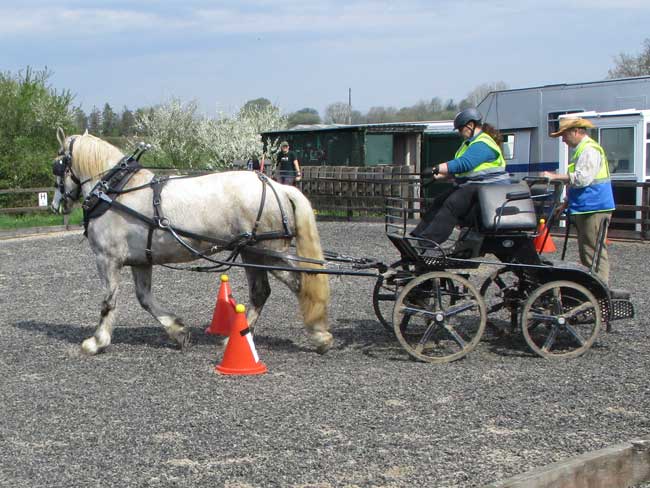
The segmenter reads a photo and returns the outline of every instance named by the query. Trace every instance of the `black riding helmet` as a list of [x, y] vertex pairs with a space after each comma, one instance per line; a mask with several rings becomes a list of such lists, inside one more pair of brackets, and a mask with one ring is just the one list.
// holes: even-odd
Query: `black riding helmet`
[[482, 122], [482, 115], [477, 109], [472, 107], [464, 110], [460, 112], [455, 116], [454, 121], [454, 129], [459, 130], [470, 122], [473, 121], [480, 123]]

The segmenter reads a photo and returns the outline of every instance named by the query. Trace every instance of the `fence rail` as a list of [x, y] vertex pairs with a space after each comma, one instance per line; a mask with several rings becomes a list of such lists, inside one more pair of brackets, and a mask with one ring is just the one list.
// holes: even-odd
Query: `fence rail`
[[[352, 167], [344, 166], [304, 166], [302, 181], [298, 183], [299, 187], [311, 201], [314, 208], [318, 211], [349, 219], [375, 217], [379, 219], [383, 217], [386, 197], [398, 197], [412, 200], [415, 208], [414, 218], [419, 218], [417, 210], [425, 206], [424, 199], [419, 198], [421, 188], [419, 175], [414, 173], [413, 167], [407, 166]], [[641, 240], [650, 240], [650, 183], [641, 183], [625, 181], [613, 181], [614, 188], [636, 188], [641, 190], [641, 205], [619, 204], [613, 216], [609, 237]], [[32, 194], [31, 204], [21, 207], [0, 208], [0, 214], [16, 214], [42, 212], [48, 211], [48, 207], [35, 206], [40, 192], [47, 192], [50, 200], [54, 192], [54, 188], [0, 189], [0, 195], [9, 195]], [[634, 217], [621, 216], [621, 212], [634, 213]], [[164, 171], [170, 174], [175, 174], [179, 172], [172, 169]], [[625, 229], [632, 227], [636, 230]]]

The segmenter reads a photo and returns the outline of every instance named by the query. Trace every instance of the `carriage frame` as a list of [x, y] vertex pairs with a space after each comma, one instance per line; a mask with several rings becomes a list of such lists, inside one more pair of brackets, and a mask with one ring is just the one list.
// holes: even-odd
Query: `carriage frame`
[[[400, 259], [392, 263], [378, 278], [373, 291], [373, 306], [379, 321], [394, 334], [407, 352], [416, 359], [433, 363], [450, 362], [464, 357], [478, 345], [488, 325], [499, 335], [521, 334], [532, 352], [547, 359], [564, 359], [580, 356], [594, 344], [603, 325], [609, 332], [612, 321], [634, 317], [634, 309], [627, 292], [610, 289], [596, 274], [606, 237], [607, 221], [600, 230], [592, 268], [564, 261], [570, 221], [566, 218], [567, 226], [561, 260], [549, 260], [541, 252], [549, 233], [539, 230], [539, 217], [546, 217], [549, 227], [557, 217], [557, 211], [563, 191], [563, 184], [538, 177], [526, 177], [521, 183], [510, 185], [485, 185], [478, 191], [478, 201], [467, 220], [462, 223], [457, 240], [451, 248], [445, 248], [425, 239], [409, 235], [409, 222], [415, 211], [404, 199], [392, 199], [387, 202], [385, 220], [386, 236], [400, 253]], [[492, 270], [478, 285], [476, 270], [482, 266]], [[496, 259], [486, 259], [485, 255], [493, 255]]]

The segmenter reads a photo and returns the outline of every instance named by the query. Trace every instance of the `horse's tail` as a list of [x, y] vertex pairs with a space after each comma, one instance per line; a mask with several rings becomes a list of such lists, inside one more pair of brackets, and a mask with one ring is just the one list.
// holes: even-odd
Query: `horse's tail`
[[[296, 233], [296, 246], [298, 256], [319, 260], [324, 259], [313, 209], [308, 199], [298, 189], [288, 186], [284, 187], [294, 209]], [[306, 326], [311, 327], [327, 326], [327, 308], [330, 297], [329, 283], [327, 275], [302, 273], [299, 296], [299, 301], [304, 320]], [[318, 264], [301, 262], [300, 267], [323, 268]]]

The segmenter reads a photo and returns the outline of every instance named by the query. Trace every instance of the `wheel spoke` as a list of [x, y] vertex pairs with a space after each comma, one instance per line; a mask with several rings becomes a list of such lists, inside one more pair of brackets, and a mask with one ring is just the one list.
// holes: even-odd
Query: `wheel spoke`
[[418, 308], [414, 306], [403, 306], [401, 309], [406, 316], [406, 314], [413, 315], [420, 315], [430, 317], [435, 317], [437, 312], [433, 312], [426, 309], [420, 308]]
[[571, 336], [575, 338], [578, 343], [579, 343], [580, 347], [584, 346], [585, 342], [586, 342], [574, 327], [568, 324], [565, 326], [567, 331]]
[[583, 312], [593, 309], [593, 305], [589, 302], [588, 301], [583, 303], [578, 306], [571, 309], [564, 314], [565, 317], [569, 319], [574, 317]]
[[433, 280], [433, 284], [436, 296], [436, 300], [434, 303], [434, 311], [437, 310], [444, 310], [442, 300], [442, 295], [440, 287], [440, 280], [441, 279], [437, 278]]
[[444, 326], [445, 330], [447, 330], [451, 336], [461, 348], [461, 349], [465, 349], [466, 345], [466, 343], [464, 339], [458, 334], [451, 324], [445, 322]]
[[476, 303], [472, 301], [468, 302], [469, 303], [459, 305], [449, 308], [445, 311], [445, 317], [447, 318], [452, 317], [461, 313], [465, 311], [470, 310], [476, 307]]
[[415, 349], [420, 355], [424, 349], [425, 345], [428, 343], [431, 336], [433, 332], [437, 325], [434, 321], [432, 321], [418, 342]]
[[562, 300], [561, 289], [558, 287], [556, 287], [552, 289], [553, 297], [553, 304], [555, 309], [554, 311], [557, 315], [561, 315], [563, 313]]
[[557, 334], [557, 327], [554, 326], [551, 330], [542, 347], [542, 351], [547, 352], [549, 352], [553, 345], [555, 341]]
[[528, 316], [532, 319], [535, 320], [542, 322], [547, 322], [551, 323], [555, 322], [555, 317], [540, 313], [536, 312], [530, 312]]

